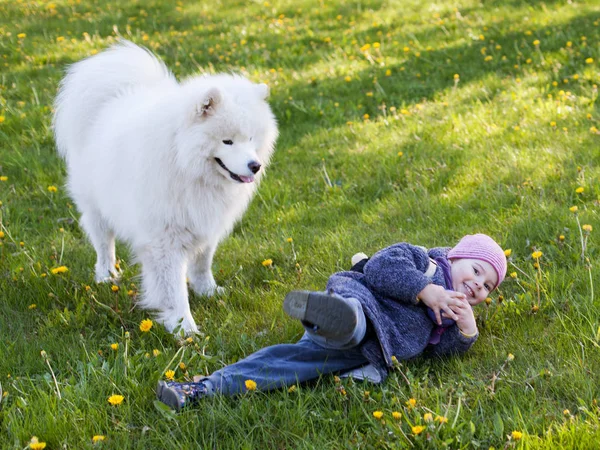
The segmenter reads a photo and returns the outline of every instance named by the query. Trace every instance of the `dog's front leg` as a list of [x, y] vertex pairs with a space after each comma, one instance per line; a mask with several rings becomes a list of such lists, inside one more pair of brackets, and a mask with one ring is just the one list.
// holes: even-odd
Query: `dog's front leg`
[[223, 292], [223, 288], [217, 285], [212, 274], [212, 261], [216, 249], [216, 245], [211, 245], [200, 249], [193, 257], [188, 269], [188, 279], [193, 290], [198, 294], [211, 296], [218, 292], [218, 293]]
[[180, 323], [186, 333], [193, 333], [198, 331], [196, 324], [192, 316], [189, 304], [186, 281], [187, 255], [181, 250], [166, 249], [160, 246], [148, 245], [141, 252], [137, 252], [142, 265], [142, 284], [143, 290], [142, 300], [137, 304], [144, 308], [158, 311], [157, 321], [163, 324], [172, 333]]

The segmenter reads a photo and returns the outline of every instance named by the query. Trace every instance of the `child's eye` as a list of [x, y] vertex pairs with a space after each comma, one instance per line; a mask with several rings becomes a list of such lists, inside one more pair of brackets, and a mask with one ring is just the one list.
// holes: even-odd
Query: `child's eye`
[[489, 292], [491, 290], [489, 284], [485, 283], [484, 285], [485, 289]]
[[233, 141], [231, 140], [223, 140], [222, 142], [226, 145], [233, 145]]
[[479, 273], [479, 272], [477, 268], [473, 267], [474, 272], [477, 276]]

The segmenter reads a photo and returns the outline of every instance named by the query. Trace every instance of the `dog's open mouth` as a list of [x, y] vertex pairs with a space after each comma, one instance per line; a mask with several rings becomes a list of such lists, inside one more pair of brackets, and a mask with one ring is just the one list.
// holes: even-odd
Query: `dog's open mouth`
[[235, 173], [228, 169], [224, 163], [218, 158], [214, 158], [221, 168], [222, 168], [227, 172], [229, 173], [231, 179], [238, 182], [243, 183], [252, 183], [254, 180], [254, 176], [247, 176], [239, 175]]

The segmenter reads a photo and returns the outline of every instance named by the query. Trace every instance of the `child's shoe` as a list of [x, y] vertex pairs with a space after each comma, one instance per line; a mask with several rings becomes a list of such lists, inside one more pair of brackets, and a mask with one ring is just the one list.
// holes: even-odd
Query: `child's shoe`
[[312, 329], [315, 334], [330, 339], [338, 340], [351, 337], [357, 326], [359, 316], [362, 312], [360, 304], [356, 299], [346, 299], [332, 293], [307, 291], [292, 291], [286, 295], [283, 306], [285, 312], [291, 317], [302, 321], [305, 326]]
[[181, 410], [183, 407], [191, 405], [197, 402], [202, 398], [208, 395], [208, 388], [204, 383], [200, 382], [196, 383], [192, 382], [188, 383], [168, 382], [160, 380], [157, 385], [156, 392], [158, 400], [177, 411]]

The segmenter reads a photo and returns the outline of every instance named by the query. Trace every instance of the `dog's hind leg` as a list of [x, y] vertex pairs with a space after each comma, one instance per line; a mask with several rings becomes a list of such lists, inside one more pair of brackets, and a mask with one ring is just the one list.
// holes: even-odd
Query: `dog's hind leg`
[[188, 276], [191, 287], [198, 294], [212, 296], [217, 292], [221, 293], [224, 289], [215, 282], [212, 272], [212, 261], [216, 249], [216, 245], [201, 248], [194, 256], [188, 269]]
[[172, 333], [179, 324], [186, 333], [198, 332], [197, 327], [190, 310], [186, 280], [187, 257], [186, 252], [163, 248], [160, 244], [151, 244], [136, 252], [142, 265], [142, 300], [137, 304], [142, 308], [155, 310], [158, 312], [157, 321], [163, 324]]
[[95, 266], [95, 278], [96, 282], [103, 282], [118, 278], [119, 274], [115, 266], [116, 262], [115, 247], [115, 234], [100, 214], [94, 211], [85, 211], [80, 220], [80, 224], [88, 236], [96, 252], [97, 258]]

